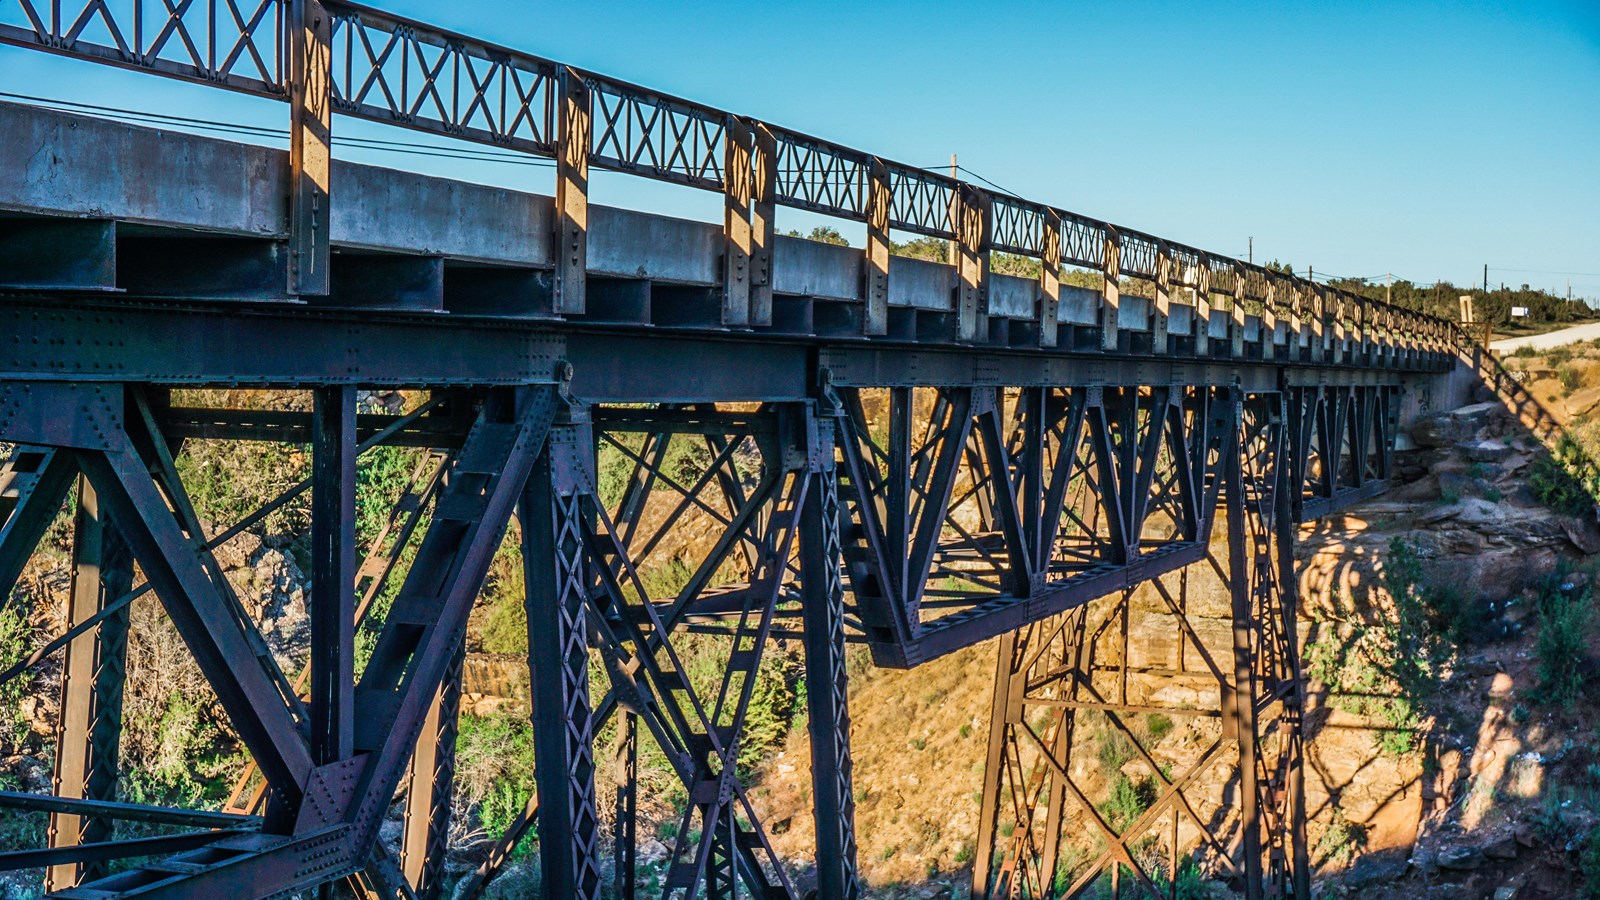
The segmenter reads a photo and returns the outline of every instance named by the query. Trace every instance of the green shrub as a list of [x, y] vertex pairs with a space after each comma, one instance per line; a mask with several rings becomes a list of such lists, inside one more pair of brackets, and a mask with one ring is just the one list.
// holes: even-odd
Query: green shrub
[[1108, 800], [1099, 806], [1100, 811], [1114, 831], [1121, 834], [1155, 803], [1157, 792], [1153, 779], [1145, 777], [1134, 780], [1119, 772], [1113, 778]]
[[639, 572], [639, 579], [650, 599], [657, 600], [669, 600], [675, 598], [691, 579], [694, 572], [682, 558], [674, 556], [662, 564], [643, 568]]
[[[9, 811], [4, 815], [0, 815], [0, 849], [13, 850], [42, 847], [46, 845], [48, 839], [47, 830], [48, 817], [44, 814], [32, 814]], [[20, 792], [26, 790], [18, 779], [7, 772], [0, 771], [0, 790]]]
[[1148, 736], [1153, 741], [1158, 741], [1170, 733], [1174, 726], [1173, 720], [1169, 717], [1159, 713], [1149, 715], [1145, 723]]
[[[0, 685], [0, 753], [7, 755], [18, 750], [18, 745], [26, 736], [28, 729], [21, 712], [20, 703], [29, 691], [32, 679], [26, 672]], [[14, 601], [8, 605], [0, 608], [0, 669], [5, 669], [22, 661], [30, 652], [31, 636], [26, 613], [20, 601]]]
[[1545, 356], [1545, 361], [1550, 365], [1559, 368], [1572, 360], [1572, 350], [1568, 347], [1558, 347], [1548, 351]]
[[738, 767], [742, 773], [748, 773], [784, 741], [793, 723], [797, 708], [796, 683], [799, 675], [788, 658], [769, 645], [758, 668], [739, 748]]
[[1537, 354], [1535, 348], [1530, 345], [1521, 345], [1511, 352], [1511, 356], [1518, 358], [1534, 358]]
[[1368, 835], [1366, 827], [1346, 819], [1342, 813], [1336, 811], [1333, 818], [1316, 847], [1316, 853], [1321, 864], [1346, 865], [1353, 860], [1356, 855], [1366, 847]]
[[[216, 532], [228, 527], [258, 510], [264, 499], [274, 497], [310, 476], [311, 456], [308, 446], [267, 442], [196, 439], [185, 442], [183, 451], [176, 461], [180, 476], [197, 515]], [[261, 526], [271, 533], [301, 534], [310, 528], [310, 495], [309, 491], [266, 518]]]
[[1591, 828], [1583, 843], [1580, 861], [1580, 867], [1583, 874], [1583, 887], [1586, 898], [1600, 898], [1600, 827]]
[[1581, 379], [1578, 372], [1571, 365], [1563, 365], [1558, 367], [1556, 371], [1557, 377], [1565, 392], [1569, 394], [1578, 389], [1581, 383]]
[[1539, 456], [1528, 470], [1528, 484], [1536, 499], [1552, 510], [1567, 515], [1584, 515], [1593, 510], [1595, 501], [1581, 483], [1568, 472], [1566, 468], [1549, 456]]
[[503, 552], [505, 556], [496, 562], [492, 575], [493, 581], [485, 589], [483, 600], [488, 612], [480, 637], [482, 651], [491, 653], [524, 654], [528, 651], [528, 644], [524, 573], [520, 551]]
[[1098, 758], [1103, 768], [1108, 771], [1120, 770], [1126, 763], [1134, 757], [1136, 751], [1130, 739], [1120, 730], [1108, 724], [1100, 733], [1100, 742], [1098, 752]]
[[1567, 709], [1583, 694], [1587, 661], [1586, 634], [1591, 617], [1591, 593], [1587, 585], [1581, 588], [1565, 583], [1563, 573], [1557, 573], [1541, 589], [1538, 600], [1537, 613], [1539, 628], [1537, 651], [1541, 698], [1547, 703]]
[[[457, 796], [476, 818], [479, 826], [492, 840], [501, 837], [532, 794], [534, 787], [532, 730], [528, 720], [506, 714], [487, 716], [461, 715], [457, 744]], [[534, 845], [532, 841], [523, 841], [522, 845], [528, 853]]]
[[394, 507], [410, 482], [410, 478], [425, 451], [413, 448], [377, 446], [359, 456], [357, 471], [357, 510], [356, 533], [358, 546], [365, 548], [370, 546], [391, 515]]
[[1369, 719], [1381, 727], [1377, 739], [1380, 751], [1394, 757], [1413, 750], [1428, 702], [1437, 688], [1433, 675], [1439, 663], [1453, 653], [1457, 644], [1486, 636], [1488, 618], [1459, 592], [1425, 581], [1420, 558], [1409, 544], [1399, 537], [1392, 540], [1383, 561], [1382, 584], [1394, 601], [1394, 616], [1371, 626], [1355, 626], [1347, 641], [1334, 637], [1310, 644], [1304, 657], [1310, 677], [1328, 687], [1332, 706]]

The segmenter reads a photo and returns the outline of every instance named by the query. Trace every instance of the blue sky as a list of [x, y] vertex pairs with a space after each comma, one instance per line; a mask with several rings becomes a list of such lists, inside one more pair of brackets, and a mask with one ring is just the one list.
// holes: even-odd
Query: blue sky
[[[628, 0], [552, 3], [380, 1], [386, 9], [848, 144], [911, 165], [937, 165], [956, 152], [964, 166], [1015, 193], [1224, 253], [1243, 256], [1253, 236], [1257, 261], [1275, 258], [1321, 273], [1477, 283], [1487, 262], [1491, 281], [1565, 289], [1600, 301], [1600, 2], [1579, 0], [1538, 3], [1249, 4], [1167, 3], [645, 3]], [[0, 90], [282, 127], [282, 105], [11, 48], [0, 48]], [[596, 179], [595, 201], [709, 219], [721, 217], [718, 198], [692, 190], [617, 177]], [[548, 192], [548, 169], [443, 161], [335, 148], [342, 156]], [[412, 138], [387, 129], [339, 120], [334, 133]], [[780, 210], [779, 227], [809, 227], [819, 219]], [[15, 21], [15, 3], [5, 2], [0, 21]], [[859, 224], [839, 227], [859, 245]]]

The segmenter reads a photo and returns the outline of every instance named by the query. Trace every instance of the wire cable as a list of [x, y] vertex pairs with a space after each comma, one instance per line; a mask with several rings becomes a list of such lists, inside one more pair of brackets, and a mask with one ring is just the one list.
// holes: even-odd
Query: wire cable
[[[0, 97], [67, 109], [87, 111], [141, 124], [172, 125], [219, 133], [283, 140], [289, 137], [288, 130], [226, 122], [50, 98], [0, 91]], [[517, 152], [447, 146], [352, 136], [337, 137], [336, 143], [355, 148], [420, 156], [541, 167], [554, 167], [556, 162]]]

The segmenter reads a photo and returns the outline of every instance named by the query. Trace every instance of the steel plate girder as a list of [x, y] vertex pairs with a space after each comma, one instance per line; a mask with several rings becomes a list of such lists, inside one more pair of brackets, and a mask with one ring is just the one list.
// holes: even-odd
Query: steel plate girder
[[559, 338], [532, 328], [392, 313], [378, 315], [320, 311], [290, 304], [148, 304], [8, 297], [0, 309], [0, 331], [12, 338], [0, 346], [0, 383], [34, 381], [131, 381], [166, 384], [230, 386], [277, 386], [350, 384], [403, 386], [552, 384], [562, 350]]

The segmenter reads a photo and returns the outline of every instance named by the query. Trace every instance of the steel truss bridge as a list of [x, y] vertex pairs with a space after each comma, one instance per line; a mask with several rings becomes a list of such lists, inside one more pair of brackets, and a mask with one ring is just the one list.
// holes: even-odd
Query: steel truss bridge
[[[1300, 724], [1303, 696], [1291, 554], [1297, 525], [1385, 489], [1400, 422], [1447, 389], [1460, 338], [1450, 323], [351, 3], [278, 0], [0, 4], [0, 41], [287, 102], [289, 152], [30, 107], [0, 104], [0, 439], [12, 447], [0, 483], [0, 585], [9, 590], [67, 499], [75, 499], [69, 627], [0, 680], [59, 653], [64, 674], [53, 796], [0, 792], [4, 815], [49, 815], [49, 846], [0, 849], [0, 869], [43, 868], [58, 898], [284, 896], [314, 888], [398, 898], [441, 894], [467, 619], [507, 530], [521, 537], [538, 793], [464, 891], [475, 895], [536, 829], [545, 897], [634, 896], [639, 740], [658, 743], [688, 798], [663, 882], [668, 897], [800, 897], [735, 764], [760, 661], [776, 638], [804, 646], [818, 897], [858, 896], [845, 645], [865, 643], [878, 666], [910, 667], [994, 637], [1000, 648], [973, 884], [978, 897], [1066, 896], [1107, 875], [1165, 897], [1184, 856], [1235, 882], [1248, 897], [1309, 896]], [[223, 812], [152, 808], [116, 796], [129, 608], [154, 595], [200, 665], [253, 761]], [[311, 652], [301, 672], [283, 670], [217, 562], [215, 550], [307, 491], [311, 506]], [[554, 160], [554, 198], [332, 160], [333, 112]], [[308, 443], [312, 474], [238, 523], [202, 523], [175, 461], [187, 440]], [[1153, 804], [1132, 823], [1110, 822], [1080, 779], [1088, 714], [1126, 735], [1157, 781]], [[591, 168], [656, 179], [724, 196], [724, 222], [697, 223], [588, 204]], [[358, 457], [381, 444], [429, 449], [376, 541], [354, 534]], [[642, 577], [692, 515], [716, 522], [716, 537], [676, 596], [652, 596]], [[1207, 721], [1212, 743], [1182, 768], [1158, 766], [1131, 720], [1155, 711]], [[1167, 609], [1180, 661], [1136, 666], [1130, 601], [1153, 590]], [[865, 224], [864, 250], [777, 235], [777, 206]], [[727, 664], [712, 691], [695, 687], [677, 649], [689, 633], [721, 634]], [[1186, 598], [1209, 578], [1227, 599], [1232, 630], [1219, 641], [1191, 625]], [[597, 805], [595, 734], [614, 726], [624, 749], [614, 810]], [[1130, 681], [1191, 676], [1200, 667], [1199, 705], [1130, 698]], [[355, 628], [390, 581], [399, 585], [368, 663], [356, 671]], [[891, 230], [951, 241], [948, 264], [890, 256]], [[1213, 766], [1232, 773], [1224, 810], [1203, 816], [1192, 791]], [[399, 415], [358, 410], [358, 390], [408, 390], [421, 400]], [[608, 495], [597, 486], [597, 447], [625, 455], [626, 483]], [[264, 409], [246, 398], [265, 389], [310, 392], [310, 412]], [[397, 854], [378, 838], [395, 797], [407, 808]], [[1036, 261], [1037, 279], [992, 272], [995, 252]], [[1088, 833], [1098, 850], [1068, 872], [1062, 847]], [[159, 837], [118, 838], [123, 820], [179, 827]], [[686, 445], [710, 461], [689, 476], [667, 462]], [[1063, 285], [1072, 270], [1094, 272], [1093, 290]]]

